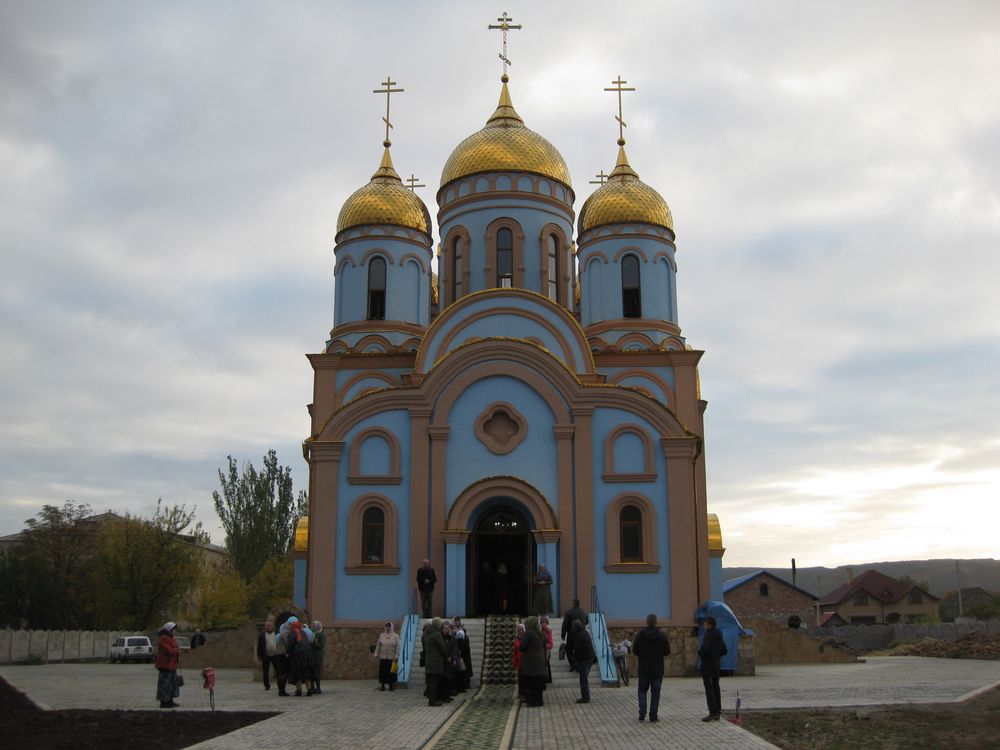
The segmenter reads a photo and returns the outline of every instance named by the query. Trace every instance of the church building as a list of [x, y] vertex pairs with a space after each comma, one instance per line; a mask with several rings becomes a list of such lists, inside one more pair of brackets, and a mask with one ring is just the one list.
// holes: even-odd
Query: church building
[[437, 194], [437, 245], [428, 208], [395, 171], [387, 135], [380, 163], [368, 183], [348, 197], [338, 216], [334, 252], [334, 325], [324, 351], [308, 356], [315, 373], [310, 436], [303, 445], [309, 468], [309, 517], [300, 525], [296, 551], [296, 601], [329, 626], [377, 625], [415, 610], [415, 574], [425, 557], [435, 569], [434, 615], [530, 614], [532, 578], [540, 563], [552, 574], [554, 608], [561, 613], [578, 597], [586, 609], [596, 595], [609, 623], [632, 624], [654, 611], [665, 625], [691, 625], [698, 605], [721, 594], [721, 534], [707, 510], [703, 417], [706, 405], [699, 393], [698, 363], [703, 353], [687, 345], [679, 320], [674, 222], [666, 200], [633, 169], [620, 136], [613, 171], [574, 213], [576, 195], [566, 162], [550, 141], [528, 128], [513, 104], [505, 72], [497, 106], [482, 127], [457, 145], [444, 165]]

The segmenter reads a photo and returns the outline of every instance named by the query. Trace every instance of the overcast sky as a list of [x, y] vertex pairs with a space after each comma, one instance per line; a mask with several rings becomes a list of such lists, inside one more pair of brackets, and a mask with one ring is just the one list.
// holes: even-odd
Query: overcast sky
[[616, 100], [602, 89], [619, 74], [639, 90], [624, 102], [630, 163], [669, 203], [676, 223], [680, 323], [690, 345], [703, 350], [710, 511], [720, 515], [728, 565], [826, 565], [917, 557], [1000, 557], [1000, 5], [995, 2], [556, 2], [501, 6], [479, 2], [62, 2], [6, 0], [0, 8], [0, 534], [15, 532], [46, 503], [87, 502], [96, 509], [151, 513], [157, 498], [194, 505], [217, 543], [223, 542], [210, 497], [227, 454], [256, 463], [272, 447], [305, 488], [301, 441], [308, 436], [312, 373], [304, 353], [321, 351], [333, 321], [333, 237], [340, 205], [373, 173], [381, 157], [383, 99], [370, 93], [389, 73], [406, 92], [393, 98], [393, 159], [401, 176], [417, 175], [432, 216], [442, 167], [453, 148], [491, 115], [499, 90], [499, 34], [485, 29], [505, 8], [525, 29], [510, 33], [511, 93], [519, 114], [562, 152], [572, 172], [578, 211], [597, 172], [615, 165]]

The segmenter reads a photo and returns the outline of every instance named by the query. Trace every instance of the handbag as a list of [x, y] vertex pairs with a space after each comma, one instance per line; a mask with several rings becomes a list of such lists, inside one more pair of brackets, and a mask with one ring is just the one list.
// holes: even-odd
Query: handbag
[[178, 670], [176, 673], [175, 682], [176, 687], [183, 687], [185, 683], [183, 674]]
[[391, 664], [390, 672], [394, 675], [398, 673], [398, 660], [394, 659]]
[[457, 661], [456, 668], [457, 672], [465, 672], [466, 666], [463, 658], [459, 657]]
[[566, 656], [567, 645], [564, 641], [559, 645], [558, 658], [560, 660], [564, 660]]

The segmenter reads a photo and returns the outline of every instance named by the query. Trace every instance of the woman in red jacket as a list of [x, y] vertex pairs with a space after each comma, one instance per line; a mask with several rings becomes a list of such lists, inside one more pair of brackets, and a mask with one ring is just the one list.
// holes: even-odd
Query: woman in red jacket
[[179, 689], [177, 685], [177, 675], [179, 648], [174, 638], [173, 632], [176, 626], [174, 622], [166, 622], [160, 631], [155, 665], [158, 671], [157, 696], [161, 708], [173, 708], [179, 706], [173, 699], [179, 695]]

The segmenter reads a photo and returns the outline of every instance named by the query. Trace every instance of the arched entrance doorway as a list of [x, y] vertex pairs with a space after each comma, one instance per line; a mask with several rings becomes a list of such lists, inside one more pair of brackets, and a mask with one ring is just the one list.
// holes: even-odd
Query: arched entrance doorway
[[531, 581], [536, 559], [536, 547], [527, 516], [511, 502], [498, 499], [496, 503], [484, 508], [475, 522], [467, 547], [467, 563], [468, 599], [471, 603], [471, 612], [476, 615], [525, 613], [530, 612]]

